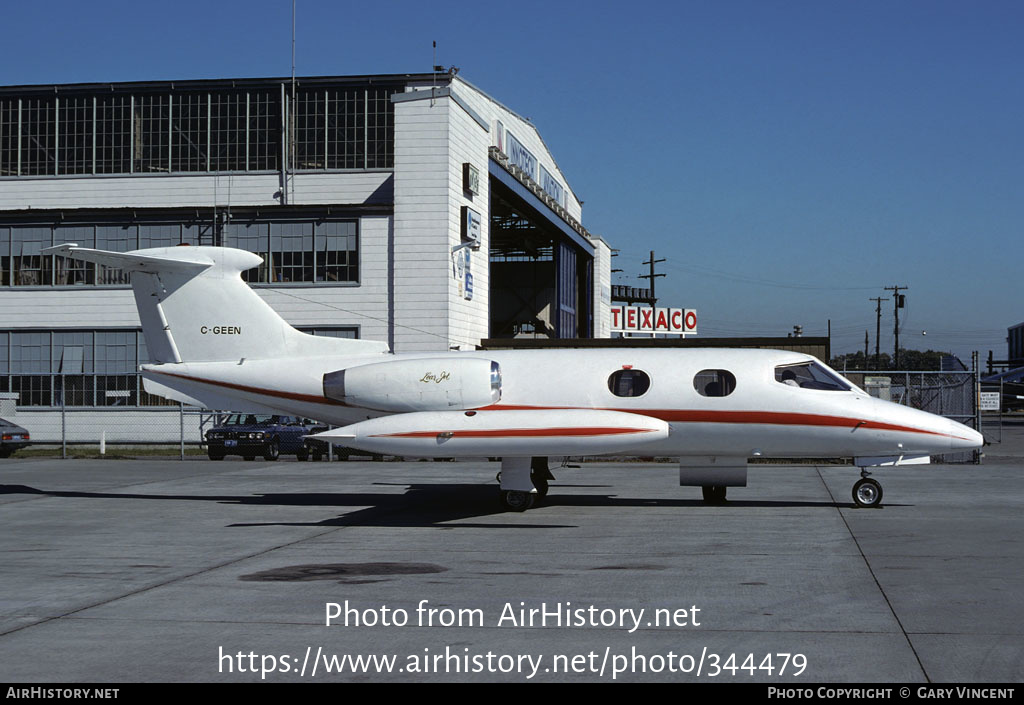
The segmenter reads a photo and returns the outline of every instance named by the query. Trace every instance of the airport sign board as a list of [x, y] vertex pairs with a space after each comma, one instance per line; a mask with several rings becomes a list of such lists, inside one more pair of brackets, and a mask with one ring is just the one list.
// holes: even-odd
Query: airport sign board
[[651, 334], [693, 335], [697, 333], [697, 314], [695, 309], [671, 308], [640, 306], [616, 305], [610, 308], [611, 332]]

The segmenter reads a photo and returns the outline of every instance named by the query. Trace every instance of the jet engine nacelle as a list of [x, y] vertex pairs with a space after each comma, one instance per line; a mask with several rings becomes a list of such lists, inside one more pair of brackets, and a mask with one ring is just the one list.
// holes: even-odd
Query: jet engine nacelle
[[476, 358], [429, 358], [391, 361], [358, 366], [325, 374], [323, 378], [324, 396], [347, 405], [389, 412], [438, 411], [477, 409], [499, 402], [501, 395], [501, 377], [499, 364], [491, 360]]

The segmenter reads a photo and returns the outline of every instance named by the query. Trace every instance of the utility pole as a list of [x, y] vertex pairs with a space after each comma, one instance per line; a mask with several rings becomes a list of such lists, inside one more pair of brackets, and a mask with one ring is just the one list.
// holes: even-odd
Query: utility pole
[[[881, 307], [881, 302], [889, 300], [886, 298], [877, 297], [868, 299], [876, 302], [876, 335], [875, 368], [880, 370], [880, 351], [879, 347], [880, 341], [880, 329]], [[865, 354], [867, 357], [867, 352]]]
[[642, 263], [650, 266], [649, 274], [645, 275], [639, 275], [638, 278], [650, 280], [650, 288], [652, 303], [653, 306], [656, 302], [655, 287], [655, 279], [658, 277], [665, 277], [665, 273], [655, 274], [655, 264], [667, 261], [664, 258], [660, 259], [655, 259], [655, 254], [653, 250], [650, 253], [650, 260]]
[[865, 331], [865, 348], [864, 367], [865, 371], [867, 368], [868, 352], [869, 340], [869, 336], [867, 328]]
[[894, 317], [895, 321], [894, 330], [895, 334], [894, 353], [894, 369], [899, 370], [899, 309], [905, 307], [905, 295], [898, 294], [901, 289], [905, 290], [910, 288], [903, 286], [894, 286], [892, 287], [884, 287], [885, 290], [890, 290], [894, 292]]

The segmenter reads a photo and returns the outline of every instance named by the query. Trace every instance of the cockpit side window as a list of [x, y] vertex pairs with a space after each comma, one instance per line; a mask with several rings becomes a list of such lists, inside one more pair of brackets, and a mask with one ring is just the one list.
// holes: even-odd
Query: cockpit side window
[[626, 369], [615, 371], [608, 379], [608, 385], [611, 392], [615, 395], [621, 397], [637, 397], [646, 393], [651, 385], [650, 378], [645, 372], [640, 370]]
[[777, 382], [791, 386], [807, 389], [812, 389], [834, 391], [850, 391], [852, 388], [850, 384], [815, 361], [790, 365], [783, 365], [775, 367], [775, 378]]
[[706, 397], [723, 397], [732, 393], [736, 386], [735, 376], [727, 370], [715, 369], [707, 369], [699, 372], [694, 377], [693, 384], [697, 392]]

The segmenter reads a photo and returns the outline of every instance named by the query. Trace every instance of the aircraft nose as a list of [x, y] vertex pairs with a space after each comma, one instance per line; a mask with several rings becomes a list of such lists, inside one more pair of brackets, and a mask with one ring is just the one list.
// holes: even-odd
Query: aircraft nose
[[975, 430], [965, 425], [949, 419], [949, 431], [951, 446], [951, 450], [968, 450], [980, 448], [984, 445], [984, 438], [982, 434]]

